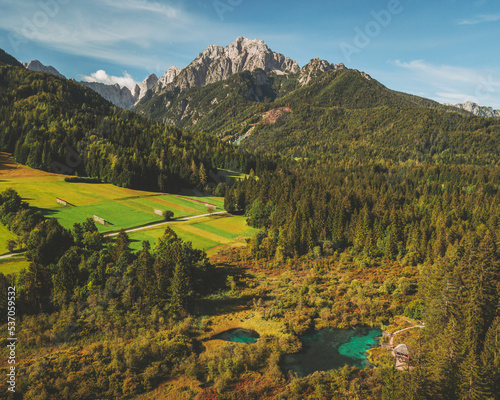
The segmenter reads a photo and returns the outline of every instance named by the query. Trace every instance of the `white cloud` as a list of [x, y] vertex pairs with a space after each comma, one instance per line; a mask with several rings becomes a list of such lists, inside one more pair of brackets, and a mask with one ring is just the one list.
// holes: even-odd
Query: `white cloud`
[[408, 84], [412, 84], [418, 86], [419, 90], [426, 89], [427, 96], [441, 102], [450, 103], [472, 101], [481, 105], [492, 106], [500, 109], [500, 71], [482, 69], [474, 69], [445, 65], [436, 65], [420, 60], [416, 60], [409, 62], [404, 62], [397, 60], [393, 64], [410, 72], [406, 77]]
[[186, 16], [180, 8], [176, 8], [172, 6], [158, 3], [159, 2], [151, 2], [143, 0], [103, 0], [102, 3], [111, 7], [122, 10], [133, 11], [142, 11], [149, 12], [157, 14], [161, 14], [170, 18], [185, 18]]
[[[216, 44], [220, 38], [226, 38], [229, 33], [245, 27], [240, 25], [236, 27], [227, 22], [223, 24], [210, 18], [211, 14], [201, 15], [197, 9], [184, 10], [182, 3], [172, 6], [157, 2], [141, 0], [88, 0], [83, 8], [80, 3], [72, 1], [66, 4], [58, 0], [53, 1], [59, 5], [49, 14], [41, 8], [39, 0], [0, 0], [2, 7], [0, 14], [0, 28], [10, 31], [13, 35], [9, 36], [11, 45], [10, 52], [15, 55], [18, 47], [28, 42], [33, 42], [65, 53], [98, 59], [126, 66], [143, 68], [159, 64], [167, 66], [169, 62], [167, 52], [178, 51], [183, 45], [206, 41], [208, 31]], [[158, 49], [153, 54], [150, 49]], [[154, 71], [158, 74], [165, 71]]]
[[458, 23], [461, 25], [474, 25], [483, 23], [494, 22], [500, 21], [500, 13], [496, 13], [498, 14], [488, 14], [478, 15], [474, 17], [473, 18], [460, 20]]
[[458, 103], [462, 104], [467, 102], [469, 101], [476, 102], [479, 100], [474, 96], [472, 96], [462, 93], [437, 92], [436, 95], [435, 99], [442, 103], [453, 104], [458, 104]]
[[133, 79], [131, 75], [125, 72], [123, 77], [110, 76], [103, 70], [99, 70], [88, 76], [84, 75], [83, 74], [81, 78], [85, 81], [90, 82], [98, 82], [103, 83], [109, 85], [113, 85], [117, 84], [121, 87], [127, 87], [132, 91], [138, 83]]
[[394, 64], [399, 67], [407, 69], [417, 73], [422, 74], [445, 81], [451, 81], [465, 83], [469, 83], [475, 81], [476, 72], [472, 70], [460, 67], [441, 65], [434, 65], [421, 60], [414, 60], [410, 62], [401, 62], [400, 60], [396, 60]]

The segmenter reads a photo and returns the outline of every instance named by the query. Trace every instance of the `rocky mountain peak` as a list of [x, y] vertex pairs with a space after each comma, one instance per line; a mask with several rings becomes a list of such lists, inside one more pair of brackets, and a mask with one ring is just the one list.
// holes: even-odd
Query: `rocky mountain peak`
[[138, 95], [136, 90], [134, 90], [134, 95], [136, 103], [137, 102], [145, 96], [148, 90], [152, 89], [158, 82], [158, 78], [154, 73], [150, 75], [139, 85], [138, 84], [139, 90], [139, 91]]
[[158, 81], [154, 89], [155, 92], [161, 91], [164, 87], [172, 83], [179, 74], [181, 70], [176, 66], [171, 66], [165, 73]]
[[46, 66], [39, 61], [38, 60], [34, 60], [27, 63], [23, 63], [23, 66], [28, 69], [32, 71], [39, 72], [51, 73], [52, 74], [62, 78], [66, 78], [53, 67], [51, 66]]
[[176, 88], [182, 90], [187, 90], [193, 87], [200, 87], [224, 80], [237, 73], [261, 69], [267, 72], [274, 71], [278, 73], [299, 73], [300, 69], [296, 61], [270, 50], [266, 43], [262, 40], [245, 38], [240, 36], [231, 44], [224, 48], [220, 46], [212, 45], [208, 46], [194, 61], [181, 71], [175, 73], [175, 77], [171, 82], [166, 76], [170, 70], [161, 79], [154, 89], [159, 92], [163, 89], [172, 90]]
[[481, 117], [496, 118], [500, 118], [500, 110], [495, 110], [491, 107], [486, 107], [482, 106], [470, 101], [463, 104], [452, 105], [450, 104], [444, 104], [446, 105], [458, 108], [469, 112], [473, 114]]
[[270, 51], [267, 45], [263, 40], [255, 39], [249, 39], [241, 36], [236, 39], [236, 41], [226, 47], [225, 50], [226, 55], [231, 58], [237, 57], [240, 54], [245, 53], [266, 53]]
[[197, 59], [216, 59], [220, 57], [224, 54], [224, 48], [220, 46], [214, 45], [209, 45], [198, 57]]
[[343, 69], [347, 69], [343, 63], [337, 65], [329, 62], [325, 60], [321, 60], [320, 58], [313, 58], [310, 62], [301, 69], [301, 75], [300, 73], [299, 83], [302, 85], [307, 85], [310, 81], [316, 77], [321, 73], [328, 71], [334, 71]]

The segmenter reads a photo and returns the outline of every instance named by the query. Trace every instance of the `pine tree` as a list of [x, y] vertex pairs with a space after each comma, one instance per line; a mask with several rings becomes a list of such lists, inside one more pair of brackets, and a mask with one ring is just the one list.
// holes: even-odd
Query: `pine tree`
[[27, 312], [30, 313], [43, 312], [48, 310], [49, 306], [50, 296], [52, 289], [52, 285], [49, 267], [35, 262], [31, 262], [25, 275], [24, 279], [25, 291], [25, 295], [27, 307]]
[[206, 171], [204, 166], [203, 163], [200, 163], [200, 167], [198, 173], [199, 180], [202, 186], [204, 187], [207, 183], [208, 179]]
[[116, 262], [125, 251], [130, 252], [130, 246], [129, 248], [130, 240], [127, 234], [124, 229], [121, 229], [118, 234], [115, 242], [112, 248], [111, 252], [113, 257]]
[[481, 355], [482, 369], [484, 375], [485, 383], [488, 389], [489, 395], [495, 398], [500, 398], [500, 317], [497, 316], [491, 325], [487, 333], [484, 343], [484, 347]]
[[181, 264], [176, 264], [173, 276], [170, 285], [170, 308], [175, 316], [187, 309], [187, 301], [190, 295], [188, 275], [186, 274], [185, 267]]
[[81, 261], [81, 258], [76, 247], [73, 247], [66, 252], [60, 259], [53, 274], [53, 284], [54, 288], [53, 295], [54, 302], [60, 306], [67, 304], [70, 300], [73, 293], [74, 288], [78, 286], [79, 274], [79, 265]]

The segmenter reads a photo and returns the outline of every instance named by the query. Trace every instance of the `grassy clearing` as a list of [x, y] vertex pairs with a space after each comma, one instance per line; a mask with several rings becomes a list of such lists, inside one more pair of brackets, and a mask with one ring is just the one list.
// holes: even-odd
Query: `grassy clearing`
[[7, 259], [0, 260], [0, 272], [5, 275], [10, 274], [14, 274], [19, 273], [23, 269], [27, 269], [30, 263], [27, 261], [25, 256], [21, 254]]
[[[184, 240], [192, 243], [193, 247], [207, 251], [227, 247], [236, 247], [246, 245], [246, 238], [250, 238], [256, 230], [247, 226], [244, 216], [228, 216], [216, 216], [206, 217], [190, 221], [175, 223], [168, 225]], [[142, 241], [147, 240], [153, 245], [160, 236], [162, 236], [167, 226], [159, 228], [153, 228], [131, 233], [129, 235], [131, 242], [131, 247], [136, 250], [140, 249]]]
[[[149, 241], [153, 247], [159, 237], [163, 236], [166, 227], [153, 229], [130, 233], [129, 236], [131, 240], [131, 248], [134, 250], [138, 250], [142, 248], [142, 241]], [[203, 250], [209, 249], [219, 245], [219, 243], [213, 241], [193, 234], [180, 228], [174, 224], [168, 226], [173, 229], [178, 236], [185, 241], [192, 242], [193, 247]]]
[[180, 376], [161, 385], [153, 391], [135, 397], [136, 400], [161, 400], [165, 399], [186, 400], [193, 400], [201, 390], [200, 382], [193, 378], [190, 378], [186, 376]]
[[[97, 224], [99, 231], [105, 233], [142, 226], [150, 223], [161, 222], [163, 218], [154, 214], [154, 209], [174, 211], [174, 218], [180, 218], [206, 214], [210, 211], [208, 204], [215, 205], [218, 211], [224, 210], [224, 198], [201, 196], [195, 191], [185, 190], [179, 195], [173, 195], [119, 188], [109, 184], [70, 183], [64, 182], [64, 176], [49, 173], [16, 164], [8, 154], [0, 152], [0, 192], [11, 187], [17, 191], [31, 206], [36, 207], [47, 217], [56, 217], [64, 227], [71, 229], [75, 222], [81, 222], [96, 215], [110, 222], [108, 226]], [[193, 247], [213, 253], [224, 247], [240, 247], [246, 244], [245, 238], [250, 238], [256, 230], [248, 227], [243, 216], [214, 216], [196, 220], [176, 223], [170, 225], [183, 240], [192, 242]], [[153, 245], [164, 232], [166, 227], [162, 227], [130, 233], [131, 246], [135, 251], [142, 248], [142, 241], [147, 240]], [[7, 240], [16, 237], [0, 226], [0, 254], [6, 254], [5, 245]], [[246, 175], [222, 170], [223, 179], [244, 179]], [[68, 206], [62, 206], [56, 203], [56, 196], [68, 201]]]
[[219, 232], [225, 232], [226, 237], [233, 238], [233, 235], [238, 235], [235, 237], [250, 237], [258, 230], [248, 226], [246, 222], [246, 217], [240, 216], [236, 216], [232, 217], [218, 217], [214, 218], [207, 222], [201, 222], [196, 225], [202, 229], [213, 229], [214, 233]]
[[210, 328], [210, 332], [204, 333], [197, 339], [201, 340], [208, 339], [218, 334], [232, 329], [239, 328], [256, 331], [262, 337], [280, 337], [284, 332], [284, 328], [282, 323], [271, 320], [264, 320], [259, 312], [252, 311], [247, 309], [243, 311], [217, 315], [212, 317], [208, 317], [208, 321]]
[[210, 225], [211, 224], [201, 223], [198, 223], [191, 225], [203, 234], [204, 232], [208, 235], [214, 235], [220, 238], [227, 239], [225, 240], [235, 239], [240, 236], [238, 234], [233, 232], [229, 232], [218, 227]]
[[250, 176], [247, 174], [241, 173], [233, 171], [227, 170], [219, 170], [218, 172], [218, 176], [220, 179], [228, 184], [232, 184], [236, 181], [243, 180]]
[[[71, 228], [75, 222], [81, 222], [96, 215], [103, 218], [111, 224], [107, 226], [98, 225], [100, 232], [107, 232], [136, 227], [150, 223], [162, 221], [161, 217], [154, 214], [154, 209], [167, 210], [173, 211], [175, 219], [208, 213], [206, 203], [215, 204], [218, 211], [223, 209], [223, 198], [165, 194], [121, 188], [108, 184], [70, 183], [64, 182], [64, 176], [49, 173], [37, 170], [21, 165], [17, 165], [7, 153], [0, 153], [0, 191], [10, 188], [15, 189], [31, 206], [39, 208], [46, 217], [56, 217], [65, 228]], [[56, 203], [56, 197], [62, 198], [68, 202], [69, 206], [62, 206]], [[0, 241], [2, 235], [0, 231]]]
[[0, 223], [0, 255], [7, 254], [8, 250], [6, 249], [6, 245], [7, 241], [12, 239], [13, 240], [17, 239], [16, 235], [15, 235], [7, 229], [4, 225]]

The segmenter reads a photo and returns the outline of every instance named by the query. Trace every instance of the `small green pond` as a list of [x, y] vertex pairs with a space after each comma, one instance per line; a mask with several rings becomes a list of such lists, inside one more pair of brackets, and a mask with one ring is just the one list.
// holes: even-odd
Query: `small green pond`
[[256, 331], [249, 330], [238, 328], [236, 329], [232, 329], [221, 333], [211, 338], [210, 340], [216, 339], [221, 340], [238, 343], [247, 343], [249, 344], [256, 343], [260, 336]]
[[302, 337], [303, 350], [296, 354], [289, 354], [285, 356], [281, 364], [282, 368], [285, 372], [292, 371], [296, 373], [300, 376], [306, 376], [316, 371], [326, 371], [343, 367], [345, 364], [361, 368], [372, 367], [367, 359], [368, 355], [365, 351], [378, 346], [382, 332], [379, 328], [359, 327], [355, 329], [327, 329], [317, 330]]

